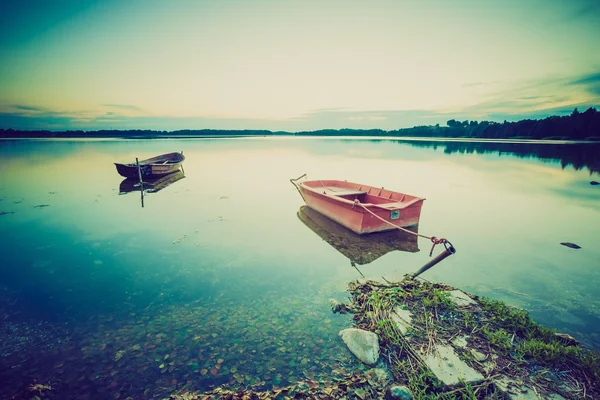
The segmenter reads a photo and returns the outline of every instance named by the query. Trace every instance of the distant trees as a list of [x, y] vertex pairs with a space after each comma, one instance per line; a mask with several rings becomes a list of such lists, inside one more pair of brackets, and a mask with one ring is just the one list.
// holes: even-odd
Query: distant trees
[[[562, 116], [553, 116], [539, 120], [526, 119], [516, 122], [505, 121], [501, 123], [489, 121], [458, 121], [454, 119], [447, 120], [447, 126], [418, 126], [387, 131], [379, 129], [327, 129], [311, 131], [298, 132], [294, 135], [327, 136], [407, 136], [434, 138], [438, 137], [508, 139], [521, 138], [525, 139], [600, 140], [600, 114], [595, 108], [591, 107], [581, 113], [576, 107], [570, 115]], [[129, 138], [174, 137], [188, 136], [201, 137], [250, 136], [291, 135], [293, 133], [280, 131], [274, 132], [267, 130], [215, 130], [211, 129], [166, 131], [138, 130], [63, 131], [59, 132], [45, 131], [22, 131], [10, 129], [0, 129], [0, 137], [6, 138], [25, 137], [106, 137]]]
[[527, 119], [516, 122], [507, 122], [499, 123], [488, 121], [465, 121], [461, 122], [453, 119], [447, 121], [448, 134], [442, 136], [500, 139], [518, 138], [539, 139], [556, 139], [571, 140], [600, 139], [600, 114], [595, 108], [591, 107], [581, 114], [576, 107], [569, 116], [553, 116], [540, 120]]

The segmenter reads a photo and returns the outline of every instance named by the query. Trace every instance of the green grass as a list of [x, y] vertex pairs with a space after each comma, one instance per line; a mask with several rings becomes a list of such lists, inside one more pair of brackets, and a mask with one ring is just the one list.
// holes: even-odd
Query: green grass
[[513, 332], [517, 337], [515, 351], [517, 357], [537, 363], [542, 366], [572, 371], [578, 375], [583, 375], [596, 381], [600, 382], [600, 354], [596, 351], [577, 346], [567, 346], [558, 339], [553, 330], [543, 327], [534, 322], [525, 311], [513, 308], [501, 302], [480, 297], [479, 301], [483, 308], [490, 313], [490, 322], [494, 323], [503, 328], [496, 331], [483, 330], [484, 335], [493, 344], [500, 348], [507, 348], [506, 335], [498, 332]]
[[509, 351], [512, 347], [512, 343], [511, 336], [507, 331], [501, 328], [499, 329], [493, 329], [488, 326], [490, 325], [485, 325], [482, 330], [483, 334], [491, 345], [499, 349], [505, 353]]
[[448, 310], [452, 310], [456, 308], [455, 303], [451, 299], [450, 294], [446, 291], [438, 289], [433, 289], [424, 296], [422, 300], [424, 307], [447, 309]]
[[[415, 351], [422, 350], [447, 336], [450, 331], [462, 331], [463, 335], [471, 336], [470, 343], [485, 353], [496, 353], [502, 360], [501, 367], [506, 374], [514, 373], [516, 377], [530, 366], [535, 365], [564, 373], [577, 382], [586, 382], [587, 391], [600, 392], [597, 384], [600, 380], [600, 353], [577, 346], [568, 346], [558, 338], [553, 330], [540, 326], [532, 320], [527, 312], [510, 306], [502, 302], [485, 298], [476, 298], [481, 307], [463, 309], [456, 306], [448, 292], [449, 288], [444, 285], [408, 280], [397, 286], [391, 286], [369, 283], [365, 284], [357, 283], [351, 290], [359, 310], [355, 317], [359, 327], [373, 331], [379, 335], [382, 356], [386, 359], [396, 382], [404, 382], [412, 391], [415, 400], [450, 399], [501, 399], [503, 394], [495, 391], [494, 386], [488, 381], [472, 386], [462, 384], [450, 388], [443, 385], [424, 365]], [[409, 334], [403, 336], [390, 318], [390, 311], [397, 305], [413, 311], [413, 328]], [[469, 352], [464, 352], [459, 355], [469, 363], [475, 362]], [[545, 387], [552, 384], [542, 378], [541, 384]]]
[[504, 303], [496, 300], [491, 300], [483, 297], [478, 300], [484, 309], [490, 313], [491, 321], [503, 328], [507, 329], [521, 337], [526, 338], [542, 338], [546, 340], [551, 340], [554, 336], [554, 331], [543, 327], [534, 322], [525, 311], [511, 307]]

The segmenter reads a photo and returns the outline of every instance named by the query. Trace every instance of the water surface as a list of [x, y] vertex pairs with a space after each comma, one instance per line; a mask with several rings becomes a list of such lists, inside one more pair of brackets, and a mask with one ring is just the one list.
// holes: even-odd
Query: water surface
[[[304, 202], [288, 180], [305, 173], [312, 179], [345, 179], [426, 197], [418, 232], [450, 239], [458, 252], [422, 276], [524, 308], [541, 324], [575, 336], [589, 346], [600, 348], [600, 293], [596, 286], [600, 276], [600, 186], [589, 185], [591, 180], [599, 181], [600, 150], [597, 145], [509, 144], [306, 138], [254, 138], [250, 139], [118, 140], [20, 140], [0, 142], [0, 258], [1, 386], [9, 388], [1, 396], [10, 397], [34, 381], [53, 383], [55, 398], [161, 398], [181, 388], [200, 390], [224, 384], [279, 386], [305, 378], [326, 378], [358, 367], [336, 336], [339, 330], [351, 325], [351, 317], [331, 314], [328, 299], [345, 300], [347, 283], [360, 277], [398, 279], [428, 262], [431, 243], [421, 237], [416, 244], [419, 251], [390, 251], [355, 269], [349, 258], [305, 224], [297, 215]], [[185, 178], [158, 192], [144, 195], [144, 208], [138, 191], [119, 195], [121, 180], [113, 164], [173, 151], [185, 152]], [[567, 240], [582, 247], [577, 250], [559, 245]]]

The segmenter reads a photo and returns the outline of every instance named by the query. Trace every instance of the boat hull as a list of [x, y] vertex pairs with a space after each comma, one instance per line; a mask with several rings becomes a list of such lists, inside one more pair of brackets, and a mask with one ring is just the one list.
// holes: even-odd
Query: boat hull
[[297, 185], [305, 201], [306, 205], [358, 234], [365, 234], [391, 230], [401, 227], [405, 228], [418, 225], [422, 206], [425, 199], [402, 193], [344, 181], [324, 180], [320, 181], [306, 181]]
[[[153, 177], [170, 174], [179, 170], [180, 167], [185, 158], [182, 153], [168, 153], [148, 159], [139, 161], [139, 170], [142, 177]], [[139, 179], [138, 168], [137, 163], [131, 163], [125, 164], [119, 163], [115, 163], [117, 171], [120, 175], [126, 178], [135, 178]]]

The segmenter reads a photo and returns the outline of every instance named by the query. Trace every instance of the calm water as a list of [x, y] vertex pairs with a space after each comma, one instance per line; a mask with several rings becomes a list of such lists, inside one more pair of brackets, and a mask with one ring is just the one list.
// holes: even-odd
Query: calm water
[[[357, 367], [337, 337], [338, 331], [351, 325], [351, 317], [331, 314], [328, 299], [345, 300], [347, 283], [360, 277], [398, 279], [429, 261], [430, 242], [419, 238], [417, 251], [392, 251], [355, 270], [349, 259], [303, 223], [296, 214], [304, 202], [288, 180], [307, 172], [309, 178], [345, 179], [426, 197], [418, 232], [450, 239], [458, 252], [422, 276], [527, 309], [537, 322], [573, 335], [591, 347], [600, 348], [600, 186], [590, 186], [590, 180], [599, 180], [600, 146], [587, 145], [401, 142], [333, 139], [256, 138], [209, 140], [0, 141], [0, 376], [1, 398], [9, 398], [35, 381], [53, 384], [53, 398], [163, 398], [173, 390], [248, 385], [281, 386], [307, 377], [317, 379], [343, 373]], [[160, 191], [145, 195], [142, 209], [139, 192], [119, 194], [122, 179], [111, 164], [173, 151], [185, 151], [185, 178]], [[583, 247], [575, 251], [558, 243], [570, 241]]]

